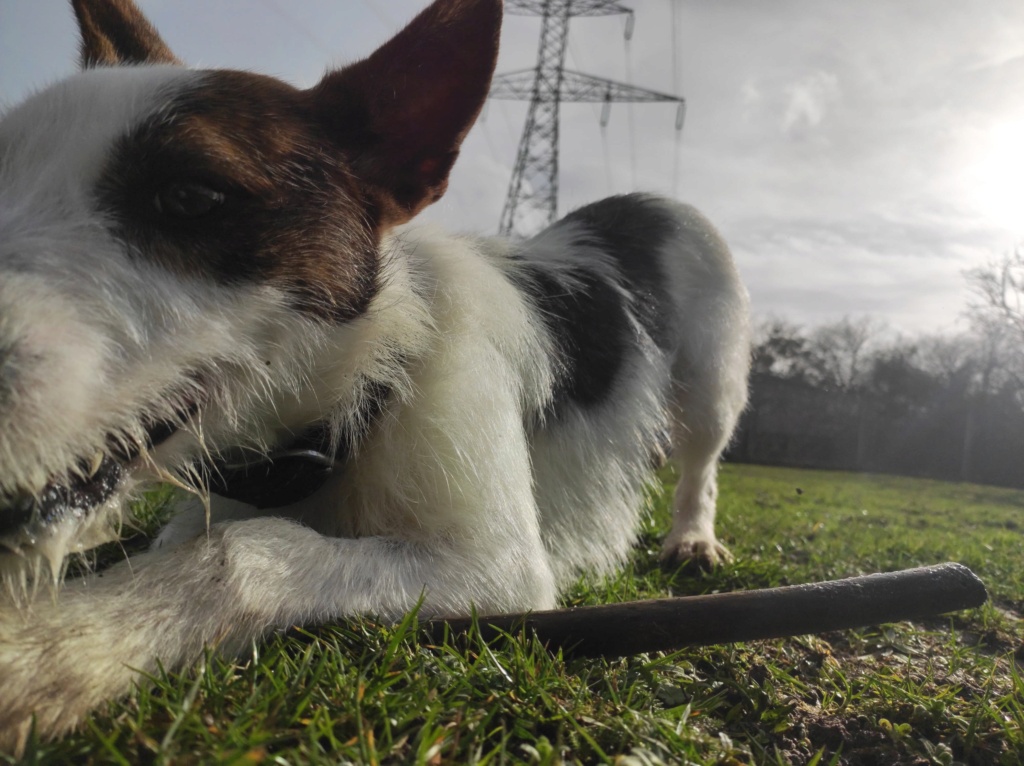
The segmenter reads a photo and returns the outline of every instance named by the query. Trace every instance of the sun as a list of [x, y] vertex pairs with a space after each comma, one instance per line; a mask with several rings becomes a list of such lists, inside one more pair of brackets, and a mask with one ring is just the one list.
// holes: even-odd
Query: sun
[[1024, 236], [1024, 119], [993, 123], [982, 135], [982, 143], [978, 148], [978, 160], [969, 168], [971, 201], [979, 212], [998, 226], [1009, 229], [1019, 236]]

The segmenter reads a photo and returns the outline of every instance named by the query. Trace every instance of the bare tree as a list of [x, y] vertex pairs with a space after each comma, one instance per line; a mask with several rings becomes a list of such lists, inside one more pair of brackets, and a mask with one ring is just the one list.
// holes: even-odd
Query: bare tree
[[969, 271], [966, 276], [981, 301], [973, 304], [968, 313], [974, 337], [980, 342], [975, 354], [980, 360], [983, 391], [1009, 385], [1015, 388], [1019, 398], [1024, 398], [1024, 309], [1024, 244], [1005, 254], [1000, 260], [983, 267]]
[[916, 352], [915, 356], [918, 366], [944, 386], [967, 389], [966, 383], [959, 383], [969, 378], [975, 365], [974, 356], [976, 343], [973, 335], [960, 333], [947, 335], [937, 334], [922, 336], [914, 341]]
[[972, 317], [983, 316], [993, 320], [1001, 321], [1016, 332], [1021, 342], [1024, 343], [1024, 244], [1005, 255], [998, 261], [981, 268], [969, 271], [966, 276], [984, 302], [973, 306], [971, 311]]
[[844, 391], [851, 391], [861, 385], [868, 370], [868, 356], [872, 345], [876, 344], [886, 329], [884, 322], [866, 316], [855, 319], [847, 316], [838, 321], [816, 328], [810, 336], [810, 350], [818, 369], [818, 373], [823, 384]]
[[766, 375], [786, 379], [805, 379], [811, 364], [807, 337], [801, 328], [797, 325], [779, 318], [769, 318], [759, 323], [755, 331], [752, 353], [752, 370], [755, 375]]

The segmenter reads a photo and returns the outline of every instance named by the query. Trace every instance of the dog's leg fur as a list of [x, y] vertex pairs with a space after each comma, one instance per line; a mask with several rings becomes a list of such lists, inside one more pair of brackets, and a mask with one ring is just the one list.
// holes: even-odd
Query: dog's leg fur
[[[393, 538], [331, 539], [290, 520], [267, 518], [214, 526], [208, 534], [171, 550], [150, 552], [105, 571], [102, 576], [68, 584], [56, 603], [44, 599], [23, 611], [0, 610], [0, 670], [5, 684], [0, 700], [0, 744], [23, 729], [35, 712], [39, 729], [52, 735], [66, 731], [99, 703], [126, 693], [139, 672], [155, 673], [158, 661], [168, 668], [178, 668], [197, 659], [206, 644], [233, 656], [272, 630], [337, 618], [346, 614], [374, 613], [393, 620], [414, 608], [422, 592], [424, 615], [462, 614], [469, 602], [488, 612], [553, 606], [553, 589], [538, 582], [545, 574], [524, 566], [523, 557], [539, 555], [521, 540], [489, 534], [414, 543]], [[533, 547], [541, 545], [533, 529]]]

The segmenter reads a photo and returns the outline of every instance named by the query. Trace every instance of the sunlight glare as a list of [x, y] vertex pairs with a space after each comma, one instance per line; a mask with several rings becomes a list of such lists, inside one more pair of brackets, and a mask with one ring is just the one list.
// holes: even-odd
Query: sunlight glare
[[978, 211], [998, 225], [1009, 229], [1019, 236], [1024, 236], [1024, 119], [997, 123], [989, 129], [983, 146], [979, 147], [980, 159], [971, 167], [971, 194]]

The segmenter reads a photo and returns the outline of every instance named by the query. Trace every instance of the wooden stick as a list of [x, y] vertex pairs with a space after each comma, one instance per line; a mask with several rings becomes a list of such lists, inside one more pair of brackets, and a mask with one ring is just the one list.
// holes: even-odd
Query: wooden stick
[[[928, 617], [982, 605], [988, 599], [984, 584], [970, 569], [958, 562], [811, 584], [738, 592], [640, 601], [538, 612], [477, 617], [478, 628], [486, 640], [505, 632], [532, 631], [551, 648], [576, 656], [628, 656], [644, 652], [672, 650], [687, 646], [717, 644], [816, 633]], [[446, 630], [457, 634], [470, 631], [474, 621], [470, 617], [425, 622], [429, 637], [439, 640]]]

